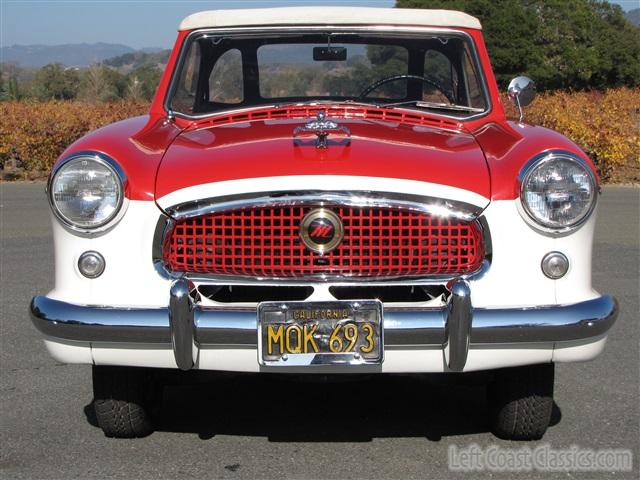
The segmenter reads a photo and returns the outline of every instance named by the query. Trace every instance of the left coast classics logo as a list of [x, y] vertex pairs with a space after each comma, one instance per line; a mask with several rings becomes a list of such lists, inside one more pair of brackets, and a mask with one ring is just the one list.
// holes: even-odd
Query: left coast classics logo
[[317, 253], [324, 254], [336, 248], [343, 238], [343, 226], [341, 220], [333, 211], [322, 208], [311, 210], [304, 218], [300, 225], [300, 236], [306, 247]]

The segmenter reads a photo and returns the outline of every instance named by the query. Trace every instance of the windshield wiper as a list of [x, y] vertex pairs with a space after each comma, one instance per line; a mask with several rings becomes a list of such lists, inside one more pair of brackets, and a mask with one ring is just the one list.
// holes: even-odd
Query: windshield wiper
[[469, 112], [477, 113], [484, 112], [484, 109], [459, 105], [441, 103], [420, 101], [412, 100], [414, 101], [409, 101], [393, 103], [383, 104], [380, 106], [387, 107], [395, 107], [409, 105], [413, 105], [420, 108], [424, 108], [442, 110]]
[[371, 106], [379, 108], [380, 108], [386, 105], [379, 103], [378, 103], [371, 101], [367, 102], [363, 101], [349, 100], [345, 100], [340, 103], [345, 103], [350, 105], [365, 106]]

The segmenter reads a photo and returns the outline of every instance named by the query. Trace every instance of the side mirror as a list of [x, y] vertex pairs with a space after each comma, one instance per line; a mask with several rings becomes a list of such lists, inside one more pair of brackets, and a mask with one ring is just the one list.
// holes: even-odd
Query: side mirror
[[527, 106], [533, 102], [536, 94], [536, 90], [535, 83], [529, 78], [522, 75], [511, 80], [508, 87], [508, 94], [510, 98], [517, 107], [520, 115], [519, 121], [522, 121], [523, 117], [523, 113], [522, 108]]

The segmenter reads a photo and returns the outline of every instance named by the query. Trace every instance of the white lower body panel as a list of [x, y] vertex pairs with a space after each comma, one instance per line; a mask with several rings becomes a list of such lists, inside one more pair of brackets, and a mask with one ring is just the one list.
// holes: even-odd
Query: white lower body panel
[[[516, 200], [492, 201], [482, 213], [490, 229], [492, 253], [490, 266], [484, 274], [468, 280], [473, 308], [531, 308], [578, 303], [599, 297], [591, 285], [591, 253], [595, 214], [578, 230], [564, 237], [550, 237], [533, 230], [520, 216]], [[54, 219], [54, 235], [56, 258], [56, 283], [48, 298], [77, 305], [134, 308], [167, 308], [172, 280], [159, 274], [154, 267], [152, 251], [155, 230], [161, 211], [153, 201], [131, 201], [123, 220], [109, 232], [93, 238], [80, 237], [66, 230]], [[580, 361], [591, 360], [604, 349], [606, 335], [573, 342], [525, 344], [471, 345], [463, 371], [473, 371], [538, 363]], [[52, 356], [59, 362], [104, 365], [123, 365], [162, 368], [177, 368], [174, 353], [170, 347], [151, 344], [109, 344], [68, 341], [46, 336], [45, 343]], [[444, 349], [438, 346], [420, 348], [392, 347], [386, 349], [383, 365], [376, 367], [305, 367], [303, 372], [372, 371], [400, 373], [448, 371]], [[248, 372], [270, 371], [275, 372], [292, 371], [290, 367], [259, 367], [256, 348], [250, 347], [234, 348], [205, 346], [194, 350], [194, 369]], [[457, 199], [484, 206], [488, 200], [429, 185], [412, 185], [387, 179], [383, 186], [378, 179], [372, 184], [348, 178], [350, 184], [332, 183], [330, 177], [322, 177], [331, 188], [372, 189], [375, 185], [381, 190], [403, 192], [409, 190], [428, 195]], [[212, 186], [204, 186], [161, 199], [160, 204], [165, 208], [183, 201], [249, 191], [244, 183], [230, 182], [223, 192], [214, 190]], [[86, 279], [77, 270], [77, 258], [86, 250], [96, 250], [105, 257], [107, 268], [98, 279]], [[570, 261], [569, 271], [561, 280], [552, 280], [544, 276], [540, 268], [540, 260], [550, 251], [561, 251]], [[265, 183], [262, 188], [269, 190], [274, 188], [273, 184]], [[320, 290], [325, 293], [327, 284], [323, 283]], [[289, 188], [285, 181], [281, 188]]]
[[[200, 348], [193, 369], [239, 372], [326, 373], [440, 373], [448, 371], [443, 348], [420, 348], [386, 349], [384, 362], [379, 366], [325, 367], [320, 366], [292, 368], [284, 367], [262, 367], [258, 364], [257, 349], [249, 347], [245, 348]], [[606, 343], [606, 335], [582, 341], [529, 345], [481, 345], [471, 346], [464, 370], [466, 372], [553, 362], [574, 362], [591, 360], [601, 353]], [[133, 345], [129, 348], [104, 344], [98, 345], [85, 343], [67, 342], [46, 338], [45, 343], [50, 354], [59, 362], [77, 364], [114, 365], [161, 368], [176, 368], [173, 350], [169, 348], [160, 348], [156, 345]]]

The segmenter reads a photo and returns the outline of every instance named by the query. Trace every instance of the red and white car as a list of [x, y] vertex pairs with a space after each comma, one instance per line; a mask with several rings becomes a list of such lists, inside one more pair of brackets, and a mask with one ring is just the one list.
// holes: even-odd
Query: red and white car
[[[535, 439], [544, 435], [551, 415], [555, 363], [591, 360], [601, 352], [618, 310], [614, 298], [596, 293], [591, 284], [592, 243], [599, 189], [594, 163], [572, 141], [548, 129], [507, 120], [478, 20], [460, 11], [298, 7], [200, 12], [185, 18], [149, 114], [110, 125], [79, 139], [62, 154], [51, 174], [47, 190], [53, 214], [56, 277], [53, 291], [33, 299], [30, 313], [52, 356], [60, 362], [92, 364], [96, 413], [100, 425], [108, 436], [141, 436], [153, 430], [149, 411], [161, 369], [346, 374], [492, 371], [488, 390], [492, 430], [503, 438]], [[519, 76], [508, 89], [519, 109], [533, 100], [534, 82]]]

